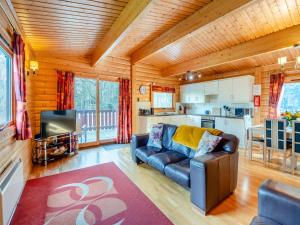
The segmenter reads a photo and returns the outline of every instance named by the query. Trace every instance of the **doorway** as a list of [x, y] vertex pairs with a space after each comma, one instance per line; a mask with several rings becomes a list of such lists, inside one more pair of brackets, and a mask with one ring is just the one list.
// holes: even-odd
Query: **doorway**
[[119, 82], [108, 81], [86, 78], [80, 78], [76, 77], [75, 80], [75, 95], [74, 93], [75, 108], [77, 112], [77, 118], [80, 122], [80, 126], [82, 135], [79, 139], [80, 146], [87, 146], [98, 145], [101, 143], [115, 142], [117, 137], [118, 127], [118, 112], [119, 106], [118, 102], [119, 92]]

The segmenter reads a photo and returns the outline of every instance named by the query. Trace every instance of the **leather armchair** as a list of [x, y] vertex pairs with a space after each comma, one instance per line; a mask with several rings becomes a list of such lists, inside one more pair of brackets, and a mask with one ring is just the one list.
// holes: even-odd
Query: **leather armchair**
[[300, 190], [298, 188], [270, 180], [266, 180], [259, 189], [258, 196], [258, 215], [252, 220], [251, 225], [295, 225], [300, 224], [299, 216], [300, 214]]

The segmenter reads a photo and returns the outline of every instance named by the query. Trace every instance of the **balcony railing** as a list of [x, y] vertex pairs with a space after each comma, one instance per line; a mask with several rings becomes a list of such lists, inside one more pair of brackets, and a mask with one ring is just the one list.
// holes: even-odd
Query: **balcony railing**
[[[79, 120], [82, 134], [80, 142], [83, 143], [87, 142], [96, 141], [97, 139], [96, 137], [97, 133], [96, 114], [96, 110], [76, 110], [77, 112], [77, 117]], [[99, 119], [100, 139], [102, 140], [107, 139], [111, 139], [115, 138], [117, 129], [118, 127], [118, 111], [112, 110], [100, 110], [99, 113]]]

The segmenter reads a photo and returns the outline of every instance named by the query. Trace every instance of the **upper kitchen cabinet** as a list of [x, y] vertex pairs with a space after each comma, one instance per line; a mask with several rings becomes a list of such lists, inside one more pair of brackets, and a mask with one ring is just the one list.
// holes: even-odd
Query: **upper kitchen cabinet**
[[223, 103], [249, 103], [253, 101], [253, 91], [254, 77], [249, 75], [245, 76], [223, 79], [219, 80], [219, 89], [218, 102]]
[[232, 102], [233, 96], [232, 98], [233, 90], [233, 84], [232, 79], [228, 78], [230, 79], [225, 79], [219, 80], [219, 91], [217, 101], [221, 103], [228, 103]]
[[217, 102], [224, 104], [233, 103], [249, 103], [253, 101], [253, 90], [252, 92], [254, 81], [254, 77], [249, 75], [244, 76], [211, 81], [184, 85], [181, 86], [181, 103], [206, 103], [209, 98], [209, 96], [213, 95], [217, 96]]
[[204, 87], [202, 83], [195, 83], [193, 84], [181, 85], [180, 89], [181, 101], [183, 103], [205, 103]]
[[217, 80], [213, 81], [211, 81], [205, 82], [203, 83], [204, 87], [204, 93], [206, 96], [209, 95], [218, 95], [219, 93], [219, 81]]
[[244, 76], [240, 77], [232, 78], [232, 85], [233, 97], [232, 102], [235, 103], [248, 103], [253, 101], [253, 91], [254, 77], [252, 76]]

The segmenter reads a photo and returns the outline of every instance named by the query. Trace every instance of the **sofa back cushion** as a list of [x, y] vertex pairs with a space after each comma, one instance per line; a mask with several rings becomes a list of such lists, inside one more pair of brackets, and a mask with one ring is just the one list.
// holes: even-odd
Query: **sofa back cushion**
[[178, 144], [173, 141], [173, 137], [176, 131], [177, 127], [176, 125], [164, 124], [163, 134], [162, 141], [162, 147], [172, 151], [176, 151], [177, 152], [185, 155], [188, 157], [190, 153], [191, 149], [187, 147], [180, 144]]
[[177, 127], [176, 125], [164, 124], [163, 127], [162, 145], [163, 148], [170, 149], [173, 141], [172, 138], [176, 131]]
[[190, 148], [188, 147], [177, 143], [173, 141], [172, 140], [172, 145], [170, 149], [171, 150], [178, 152], [187, 156], [188, 157], [190, 157], [190, 153], [193, 152], [195, 152]]

